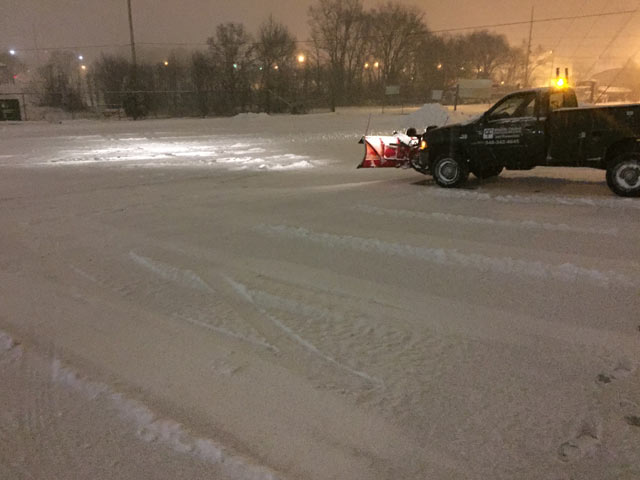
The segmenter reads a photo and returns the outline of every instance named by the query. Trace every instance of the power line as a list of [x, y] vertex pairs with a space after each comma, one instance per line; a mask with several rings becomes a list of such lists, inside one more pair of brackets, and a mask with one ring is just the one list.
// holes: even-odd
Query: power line
[[[636, 13], [638, 9], [637, 8], [633, 10], [628, 10], [595, 14], [589, 14], [576, 16], [556, 17], [541, 19], [534, 19], [532, 23], [545, 23], [561, 21], [577, 20], [598, 17], [602, 17], [622, 15], [632, 14]], [[531, 19], [526, 21], [521, 21], [505, 23], [473, 26], [452, 28], [430, 31], [430, 33], [445, 33], [457, 31], [471, 30], [506, 27], [524, 25], [530, 25]]]
[[[441, 29], [422, 32], [414, 32], [410, 34], [416, 36], [456, 32], [471, 30], [478, 30], [527, 25], [532, 24], [531, 20], [502, 23], [489, 24]], [[596, 18], [635, 14], [639, 8], [632, 10], [625, 10], [573, 16], [555, 17], [532, 20], [534, 24], [586, 19], [591, 18]], [[24, 52], [39, 51], [74, 50], [108, 48], [130, 48], [131, 44], [105, 44], [101, 45], [78, 45], [55, 47], [24, 48], [16, 48], [16, 50]], [[208, 43], [202, 42], [135, 42], [139, 45], [156, 46], [208, 46]], [[313, 40], [308, 39], [306, 40], [296, 40], [295, 43], [300, 44], [304, 44], [313, 43]], [[361, 38], [379, 38], [381, 35], [374, 35]], [[253, 42], [254, 46], [261, 42]]]
[[17, 47], [14, 49], [18, 52], [58, 51], [61, 50], [85, 50], [94, 49], [117, 48], [130, 48], [130, 44], [102, 44], [98, 45], [77, 45], [67, 46], [49, 47], [27, 48], [21, 48]]
[[591, 75], [591, 74], [596, 67], [598, 63], [603, 57], [605, 54], [613, 45], [625, 29], [626, 29], [640, 7], [640, 2], [636, 7], [632, 15], [629, 16], [622, 27], [618, 29], [618, 30], [604, 48], [589, 70], [587, 76]]

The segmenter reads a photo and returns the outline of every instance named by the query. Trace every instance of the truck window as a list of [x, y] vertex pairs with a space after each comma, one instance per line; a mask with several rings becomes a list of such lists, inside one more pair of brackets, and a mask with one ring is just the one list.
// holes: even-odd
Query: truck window
[[563, 91], [551, 92], [549, 96], [549, 111], [554, 111], [558, 109], [565, 108], [574, 108], [578, 106], [576, 96], [567, 90]]
[[523, 94], [511, 96], [498, 103], [488, 115], [488, 119], [492, 121], [512, 118], [531, 117], [535, 116], [535, 112], [536, 92], [528, 92]]
[[564, 94], [561, 90], [557, 92], [554, 92], [549, 95], [549, 110], [554, 111], [561, 108], [564, 108]]

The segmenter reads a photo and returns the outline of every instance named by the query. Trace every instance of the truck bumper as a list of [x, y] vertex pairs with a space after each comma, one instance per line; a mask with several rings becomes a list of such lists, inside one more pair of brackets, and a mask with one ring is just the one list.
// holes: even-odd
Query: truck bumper
[[416, 157], [412, 162], [412, 167], [417, 171], [424, 174], [429, 174], [429, 149], [419, 150], [419, 154]]

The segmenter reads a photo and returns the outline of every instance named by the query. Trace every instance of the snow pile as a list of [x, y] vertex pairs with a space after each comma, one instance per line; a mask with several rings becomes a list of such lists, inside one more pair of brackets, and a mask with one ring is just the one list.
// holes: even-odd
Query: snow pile
[[435, 103], [426, 104], [418, 110], [407, 116], [403, 121], [403, 127], [414, 127], [419, 130], [431, 126], [436, 126], [440, 127], [446, 125], [460, 123], [469, 120], [473, 116], [456, 111], [456, 112], [451, 111], [446, 107], [440, 104]]
[[246, 113], [240, 113], [236, 115], [232, 118], [242, 120], [251, 120], [249, 119], [262, 120], [269, 119], [270, 115], [264, 112], [258, 113], [248, 112], [244, 112]]

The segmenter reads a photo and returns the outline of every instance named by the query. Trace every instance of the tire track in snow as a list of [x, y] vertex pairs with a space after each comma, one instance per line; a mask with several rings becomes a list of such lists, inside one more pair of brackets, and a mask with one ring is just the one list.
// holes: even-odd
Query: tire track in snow
[[580, 280], [596, 285], [607, 287], [615, 286], [632, 287], [640, 287], [640, 279], [632, 278], [614, 271], [601, 271], [578, 266], [570, 263], [559, 265], [550, 264], [539, 261], [520, 260], [507, 257], [492, 257], [480, 254], [462, 253], [454, 249], [423, 247], [387, 242], [376, 239], [316, 232], [300, 227], [294, 227], [283, 225], [261, 225], [255, 229], [267, 235], [293, 238], [308, 241], [328, 247], [350, 248], [354, 250], [379, 253], [407, 258], [414, 258], [440, 265], [447, 265], [474, 269], [502, 274], [522, 275], [539, 279], [549, 279], [568, 282]]
[[520, 195], [494, 195], [487, 193], [463, 190], [451, 190], [436, 188], [420, 194], [423, 195], [445, 198], [450, 198], [477, 201], [493, 201], [501, 203], [514, 204], [534, 204], [551, 205], [574, 206], [583, 206], [618, 209], [640, 209], [640, 202], [634, 199], [614, 198], [597, 198], [564, 196], [532, 195], [528, 196]]
[[246, 286], [237, 282], [229, 277], [224, 278], [238, 294], [248, 302], [255, 306], [259, 311], [263, 315], [281, 330], [307, 350], [323, 359], [327, 362], [342, 370], [359, 377], [378, 386], [382, 386], [383, 382], [381, 380], [371, 376], [364, 372], [352, 368], [339, 362], [332, 357], [324, 353], [310, 342], [299, 335], [276, 317], [270, 314], [256, 303], [253, 292], [249, 291]]
[[[212, 294], [216, 291], [211, 287], [195, 273], [189, 270], [180, 269], [137, 254], [132, 251], [128, 254], [132, 260], [141, 266], [155, 274], [161, 278], [186, 287]], [[227, 329], [198, 320], [189, 316], [176, 314], [176, 317], [194, 325], [203, 328], [267, 349], [275, 352], [279, 352], [278, 348], [262, 340], [250, 338]]]
[[[280, 330], [310, 352], [342, 370], [359, 377], [373, 384], [382, 385], [382, 381], [363, 372], [354, 369], [337, 361], [332, 357], [324, 353], [310, 342], [301, 336], [277, 318], [256, 304], [252, 295], [245, 286], [225, 276], [224, 280], [231, 286], [233, 290], [257, 309], [260, 314], [268, 319]], [[211, 287], [195, 273], [189, 270], [183, 270], [139, 255], [134, 252], [130, 252], [130, 257], [136, 262], [165, 279], [193, 288], [211, 293], [216, 291]], [[185, 318], [190, 323], [224, 333], [252, 343], [257, 343], [252, 340], [225, 330], [191, 319]], [[277, 347], [261, 342], [261, 346], [277, 351]]]
[[155, 261], [149, 258], [141, 256], [132, 251], [129, 254], [130, 258], [140, 265], [151, 271], [164, 279], [206, 292], [214, 294], [214, 290], [195, 273], [189, 270], [185, 270]]
[[583, 233], [618, 236], [618, 228], [605, 229], [584, 227], [576, 227], [564, 224], [555, 224], [530, 220], [521, 221], [499, 220], [483, 217], [476, 217], [459, 215], [437, 212], [423, 212], [407, 210], [381, 208], [365, 205], [358, 205], [352, 209], [362, 212], [383, 216], [428, 220], [434, 220], [452, 223], [493, 226], [509, 228], [516, 228], [528, 230], [542, 230], [573, 233]]

